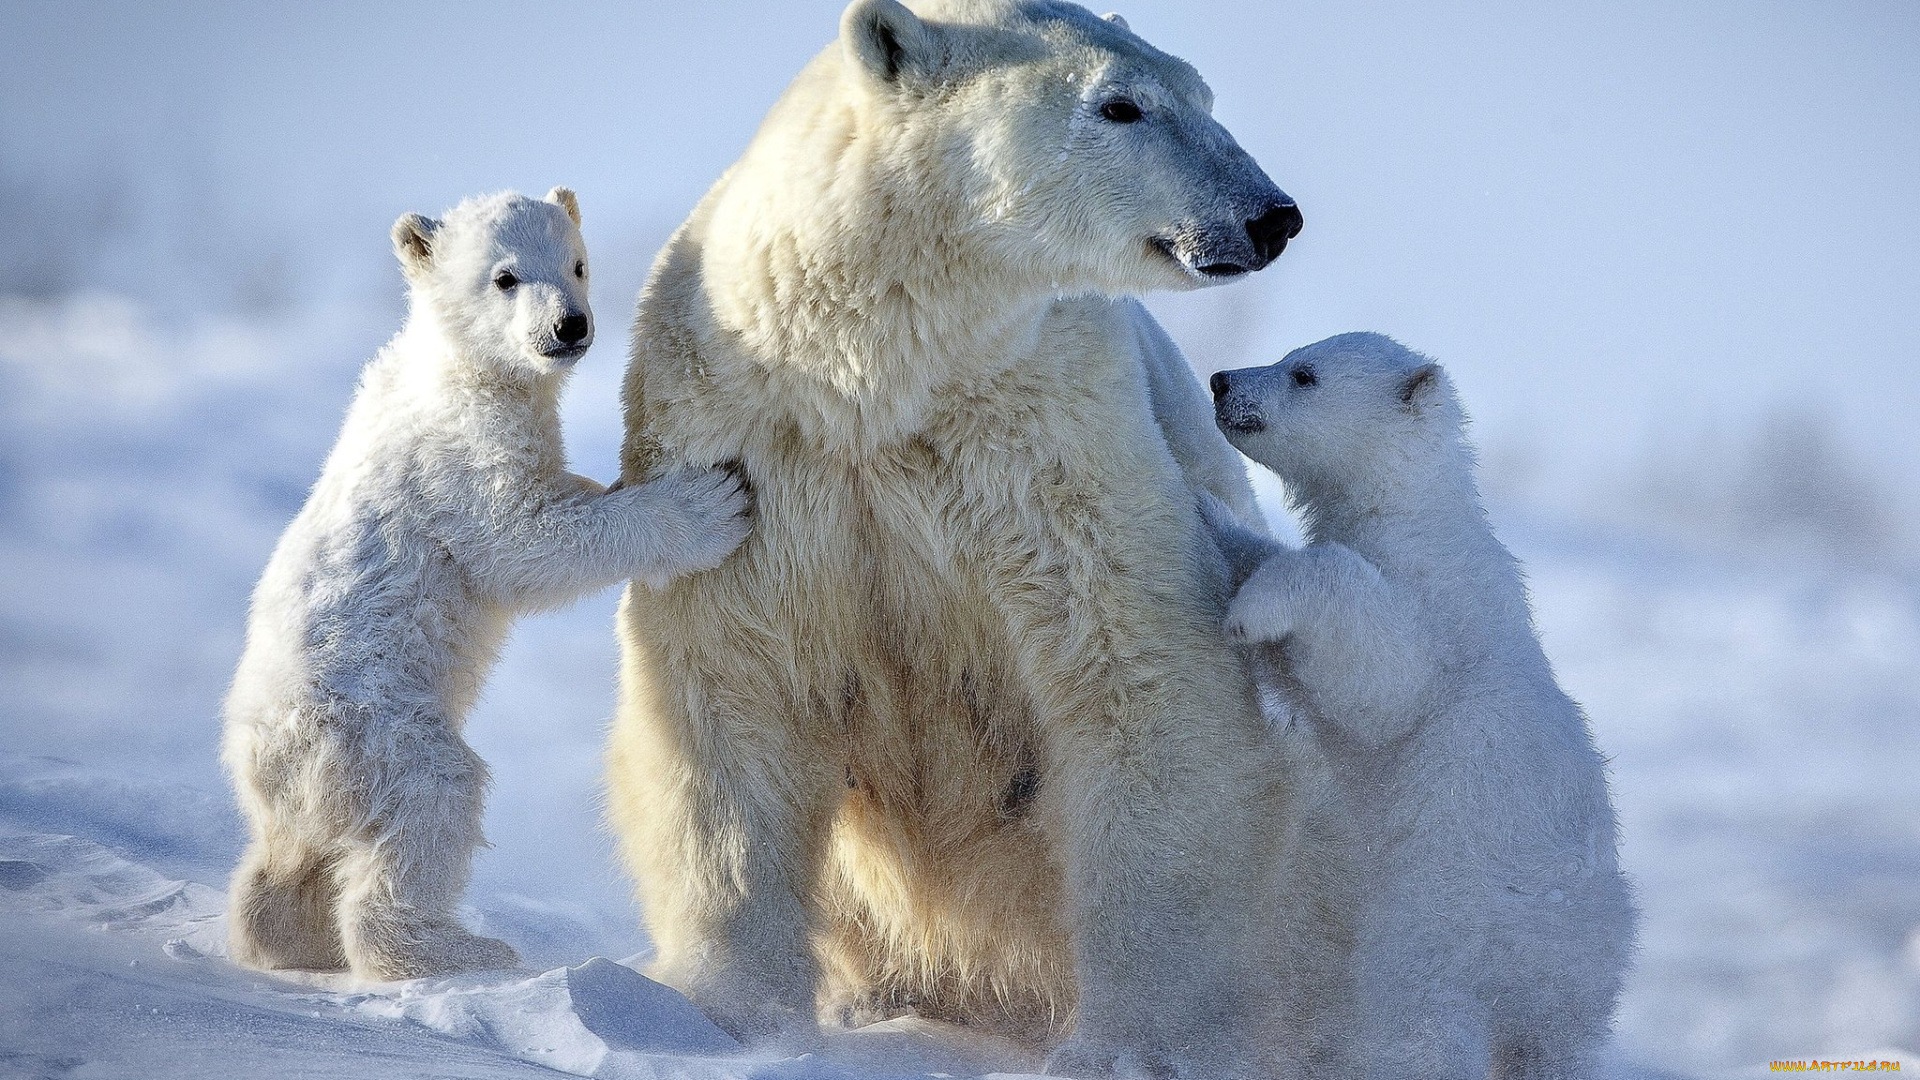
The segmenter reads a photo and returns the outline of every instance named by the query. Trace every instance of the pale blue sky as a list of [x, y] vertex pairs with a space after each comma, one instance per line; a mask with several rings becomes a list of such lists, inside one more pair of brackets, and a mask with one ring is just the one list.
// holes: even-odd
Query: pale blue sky
[[[1356, 327], [1388, 331], [1448, 362], [1466, 390], [1483, 438], [1578, 463], [1806, 400], [1833, 409], [1849, 439], [1890, 468], [1920, 447], [1912, 416], [1920, 402], [1920, 212], [1920, 5], [1908, 0], [1716, 0], [1565, 5], [1376, 0], [1330, 5], [1159, 1], [1124, 9], [1137, 33], [1194, 62], [1217, 90], [1219, 116], [1304, 208], [1307, 230], [1277, 266], [1244, 285], [1157, 305], [1205, 368], [1273, 359], [1290, 346]], [[383, 234], [401, 210], [436, 210], [473, 191], [568, 183], [580, 189], [604, 285], [630, 292], [655, 244], [739, 150], [786, 81], [836, 30], [837, 2], [570, 5], [351, 3], [321, 5], [10, 3], [0, 46], [0, 166], [17, 181], [84, 188], [96, 174], [128, 187], [127, 211], [146, 230], [110, 271], [121, 284], [204, 273], [225, 258], [279, 257], [289, 290], [300, 295], [394, 287]], [[191, 280], [173, 288], [177, 304], [201, 295]]]

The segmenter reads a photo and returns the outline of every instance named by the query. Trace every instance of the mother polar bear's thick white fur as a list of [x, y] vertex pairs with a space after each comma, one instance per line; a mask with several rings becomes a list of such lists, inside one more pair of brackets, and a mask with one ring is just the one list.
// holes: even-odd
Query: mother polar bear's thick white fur
[[1056, 1071], [1271, 1077], [1300, 1049], [1279, 1000], [1296, 952], [1275, 894], [1286, 797], [1241, 658], [1220, 643], [1225, 570], [1193, 507], [1201, 487], [1253, 513], [1240, 461], [1206, 423], [1205, 398], [1171, 345], [1127, 294], [1233, 278], [1267, 264], [1299, 227], [1300, 213], [1210, 116], [1211, 93], [1191, 67], [1080, 7], [1050, 2], [858, 3], [843, 15], [840, 39], [798, 76], [754, 140], [662, 252], [640, 304], [628, 382], [625, 475], [636, 482], [678, 463], [738, 462], [756, 489], [756, 531], [717, 571], [630, 595], [620, 618], [624, 684], [609, 753], [610, 810], [659, 952], [654, 970], [737, 1035], [809, 1037], [816, 1014], [856, 1021], [910, 1011], [1052, 1041]]
[[507, 194], [465, 202], [439, 222], [409, 213], [396, 223], [392, 237], [413, 293], [408, 325], [366, 368], [340, 436], [307, 503], [281, 539], [254, 594], [246, 648], [227, 701], [224, 756], [254, 836], [233, 879], [230, 924], [233, 959], [258, 968], [348, 968], [364, 978], [393, 979], [509, 965], [515, 956], [506, 944], [465, 931], [453, 913], [478, 844], [487, 769], [459, 732], [515, 612], [554, 605], [632, 575], [665, 577], [716, 565], [746, 533], [744, 493], [725, 473], [687, 473], [612, 492], [566, 471], [556, 406], [564, 377], [592, 340], [585, 255], [573, 193], [557, 188], [545, 201]]
[[1533, 629], [1521, 575], [1482, 512], [1458, 403], [1441, 368], [1380, 334], [1347, 334], [1296, 350], [1275, 366], [1214, 375], [1218, 421], [1237, 448], [1283, 477], [1311, 543], [1293, 551], [1239, 529], [1224, 508], [1211, 514], [1238, 576], [1250, 574], [1228, 611], [1228, 636], [1272, 648], [1264, 670], [1288, 739], [1323, 754], [1333, 792], [1320, 812], [1347, 829], [1354, 931], [1350, 986], [1323, 984], [1324, 1016], [1346, 1027], [1367, 1079], [1566, 1080], [1589, 1075], [1609, 1025], [1631, 948], [1635, 913], [1616, 855], [1616, 827], [1601, 760], [1579, 708], [1559, 689]]

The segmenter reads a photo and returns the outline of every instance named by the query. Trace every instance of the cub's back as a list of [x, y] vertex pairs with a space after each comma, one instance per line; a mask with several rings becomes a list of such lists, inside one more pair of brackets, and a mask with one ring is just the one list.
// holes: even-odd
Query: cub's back
[[438, 702], [450, 670], [467, 665], [465, 654], [497, 649], [501, 618], [476, 602], [448, 548], [435, 537], [436, 517], [463, 494], [424, 458], [445, 453], [436, 443], [431, 420], [412, 408], [396, 383], [394, 367], [404, 359], [387, 352], [369, 365], [334, 446], [306, 503], [278, 542], [253, 596], [247, 644], [229, 703], [230, 714], [273, 705], [257, 700], [264, 689], [281, 703], [315, 697], [365, 703], [411, 699]]

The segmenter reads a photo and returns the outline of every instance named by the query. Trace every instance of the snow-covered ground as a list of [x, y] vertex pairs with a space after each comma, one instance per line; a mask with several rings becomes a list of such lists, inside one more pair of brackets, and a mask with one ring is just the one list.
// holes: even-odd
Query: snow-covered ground
[[[0, 16], [0, 1032], [0, 1077], [655, 1075], [771, 1077], [1031, 1069], [1015, 1055], [927, 1030], [864, 1032], [801, 1062], [728, 1054], [671, 1000], [613, 964], [648, 948], [596, 817], [597, 759], [613, 696], [612, 593], [522, 626], [469, 733], [497, 774], [469, 917], [518, 946], [529, 969], [507, 980], [367, 989], [242, 974], [219, 959], [221, 893], [238, 829], [215, 759], [217, 701], [239, 650], [246, 592], [324, 455], [360, 364], [399, 324], [399, 285], [383, 237], [394, 216], [509, 185], [582, 191], [603, 333], [565, 407], [578, 470], [610, 480], [617, 438], [618, 327], [653, 250], [746, 141], [785, 82], [833, 33], [844, 0], [575, 1], [558, 18], [506, 0], [120, 4], [8, 4]], [[1147, 39], [1195, 62], [1217, 93], [1219, 118], [1305, 208], [1307, 229], [1281, 262], [1243, 285], [1151, 301], [1200, 367], [1239, 366], [1345, 329], [1389, 331], [1447, 362], [1480, 423], [1497, 524], [1529, 566], [1548, 648], [1612, 756], [1629, 866], [1645, 907], [1644, 946], [1619, 1017], [1621, 1069], [1694, 1078], [1759, 1071], [1772, 1059], [1920, 1058], [1920, 509], [1907, 465], [1920, 450], [1920, 214], [1920, 8], [1910, 0], [1628, 0], [1575, 6], [1508, 0], [1371, 0], [1321, 5], [1132, 0], [1123, 13]]]
[[[215, 759], [217, 701], [239, 647], [246, 591], [324, 453], [358, 365], [391, 312], [348, 308], [294, 318], [169, 320], [121, 296], [82, 294], [59, 300], [0, 299], [0, 906], [0, 1075], [38, 1077], [369, 1076], [819, 1077], [1029, 1072], [1039, 1064], [955, 1030], [901, 1023], [839, 1036], [811, 1056], [746, 1055], [671, 993], [634, 973], [648, 948], [596, 815], [599, 745], [613, 696], [612, 593], [522, 625], [469, 731], [498, 777], [468, 915], [518, 947], [528, 968], [502, 977], [368, 987], [242, 972], [221, 959], [224, 880], [240, 834]], [[1920, 1069], [1920, 571], [1896, 538], [1871, 552], [1652, 526], [1638, 519], [1565, 513], [1518, 486], [1495, 515], [1531, 573], [1542, 631], [1568, 688], [1585, 703], [1612, 762], [1629, 866], [1646, 912], [1642, 951], [1621, 1012], [1618, 1065], [1623, 1075], [1719, 1076], [1755, 1071], [1774, 1058], [1893, 1059]], [[607, 480], [613, 458], [618, 350], [590, 355], [567, 407], [577, 468]]]

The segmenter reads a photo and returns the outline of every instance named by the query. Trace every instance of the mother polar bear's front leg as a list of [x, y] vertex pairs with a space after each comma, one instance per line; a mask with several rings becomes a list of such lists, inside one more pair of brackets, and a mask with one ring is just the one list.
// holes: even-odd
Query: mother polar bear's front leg
[[1246, 506], [1245, 479], [1222, 446], [1167, 442], [1153, 424], [1180, 411], [1177, 357], [1137, 305], [1101, 297], [1226, 280], [1266, 265], [1298, 228], [1299, 212], [1208, 114], [1211, 94], [1190, 67], [1083, 10], [1059, 3], [921, 5], [919, 17], [892, 0], [858, 0], [843, 17], [841, 39], [797, 78], [750, 146], [664, 250], [642, 298], [627, 386], [629, 480], [674, 463], [738, 461], [757, 491], [754, 536], [720, 569], [630, 595], [622, 610], [623, 694], [609, 753], [610, 810], [659, 951], [656, 972], [740, 1035], [806, 1032], [817, 1006], [857, 1019], [909, 1010], [1024, 1035], [1067, 1036], [1053, 1063], [1065, 1071], [1271, 1076], [1285, 1050], [1272, 1035], [1279, 936], [1270, 921], [1272, 779], [1245, 672], [1218, 640], [1225, 576], [1192, 508], [1195, 486]]
[[1067, 926], [1075, 955], [1078, 1007], [1071, 1040], [1054, 1054], [1052, 1069], [1070, 1074], [1270, 1075], [1277, 1011], [1278, 940], [1269, 930], [1274, 798], [1263, 796], [1277, 773], [1238, 656], [1208, 641], [1220, 622], [1220, 557], [1195, 527], [1190, 483], [1152, 431], [1140, 358], [1125, 339], [1126, 311], [1094, 302], [1068, 302], [1054, 308], [1044, 356], [1008, 375], [997, 410], [979, 406], [965, 418], [977, 430], [953, 444], [987, 470], [997, 452], [988, 432], [1042, 400], [1008, 484], [982, 489], [966, 532], [976, 538], [972, 566], [1004, 620], [1018, 675], [1035, 699], [1056, 858], [1064, 870]]

